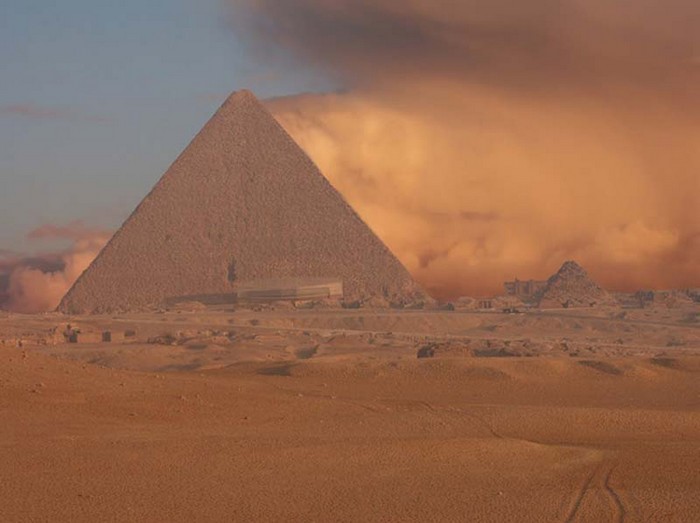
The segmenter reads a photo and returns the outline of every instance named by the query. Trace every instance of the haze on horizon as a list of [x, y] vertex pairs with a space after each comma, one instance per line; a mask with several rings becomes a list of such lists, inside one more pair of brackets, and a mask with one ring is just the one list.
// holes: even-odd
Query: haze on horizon
[[[596, 1], [553, 2], [549, 0], [517, 1], [295, 0], [281, 3], [268, 0], [230, 0], [221, 15], [228, 22], [237, 53], [244, 53], [252, 67], [274, 72], [262, 94], [273, 97], [268, 106], [334, 184], [422, 284], [440, 296], [475, 295], [499, 292], [504, 279], [548, 276], [566, 259], [577, 259], [604, 287], [614, 290], [700, 286], [700, 148], [700, 6], [690, 0]], [[42, 295], [49, 284], [55, 296], [89, 263], [107, 237], [103, 227], [91, 227], [89, 216], [62, 217], [50, 225], [76, 244], [71, 249], [37, 257], [30, 264], [18, 252], [6, 252], [0, 270], [15, 274], [15, 292]], [[334, 89], [324, 93], [297, 95], [299, 70]], [[60, 113], [32, 111], [16, 102], [13, 116], [56, 118]], [[160, 165], [161, 171], [133, 174], [154, 184], [168, 165]], [[77, 233], [59, 229], [68, 223]], [[191, 123], [194, 132], [205, 120]], [[55, 260], [51, 267], [36, 260]], [[42, 271], [66, 268], [47, 275]]]

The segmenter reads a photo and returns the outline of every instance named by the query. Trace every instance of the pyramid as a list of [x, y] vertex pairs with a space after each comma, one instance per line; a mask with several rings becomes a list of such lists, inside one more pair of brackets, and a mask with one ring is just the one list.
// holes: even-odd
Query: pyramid
[[599, 305], [613, 305], [617, 302], [610, 294], [593, 281], [584, 269], [574, 261], [566, 261], [555, 275], [549, 278], [545, 286], [538, 296], [538, 306], [542, 308], [579, 307], [589, 307]]
[[73, 314], [137, 310], [161, 305], [166, 299], [178, 296], [231, 293], [239, 283], [284, 278], [334, 278], [342, 282], [346, 301], [379, 298], [388, 302], [408, 303], [424, 299], [425, 295], [404, 267], [325, 178], [314, 164], [251, 92], [241, 91], [231, 95], [144, 199], [61, 301], [58, 311]]

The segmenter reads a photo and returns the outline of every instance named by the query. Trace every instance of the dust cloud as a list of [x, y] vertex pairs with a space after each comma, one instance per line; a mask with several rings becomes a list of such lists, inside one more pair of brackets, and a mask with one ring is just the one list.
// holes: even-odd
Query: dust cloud
[[109, 231], [87, 227], [80, 220], [64, 226], [45, 225], [35, 229], [27, 234], [28, 239], [37, 241], [66, 240], [72, 242], [69, 248], [54, 252], [44, 252], [30, 256], [22, 256], [15, 253], [7, 252], [0, 256], [0, 308], [20, 313], [37, 313], [55, 310], [63, 296], [99, 253], [111, 236]]
[[427, 288], [442, 297], [500, 292], [503, 279], [549, 276], [565, 259], [578, 259], [602, 285], [614, 290], [700, 286], [700, 148], [700, 6], [687, 0], [626, 2], [482, 1], [364, 1], [298, 0], [286, 2], [230, 0], [232, 27], [255, 54], [277, 68], [307, 66], [333, 79], [341, 88], [337, 93], [305, 94], [268, 101], [269, 107], [333, 183]]

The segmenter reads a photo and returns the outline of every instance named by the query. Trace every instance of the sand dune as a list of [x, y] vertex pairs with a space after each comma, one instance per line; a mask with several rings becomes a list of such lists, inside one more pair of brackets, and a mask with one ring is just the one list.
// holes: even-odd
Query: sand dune
[[[33, 316], [8, 315], [0, 320], [0, 454], [0, 520], [136, 521], [246, 520], [327, 521], [695, 521], [700, 510], [700, 349], [697, 324], [684, 322], [688, 312], [634, 311], [622, 318], [617, 311], [580, 311], [523, 315], [349, 311], [194, 312], [70, 318], [71, 327], [82, 330], [78, 344], [62, 340], [68, 318], [57, 315]], [[487, 342], [514, 350], [508, 357], [480, 356], [477, 349]], [[596, 352], [575, 356], [561, 344], [575, 347], [595, 344]], [[419, 349], [431, 344], [433, 357], [417, 358]], [[109, 328], [114, 340], [106, 344], [98, 337]], [[684, 345], [667, 345], [670, 336]]]

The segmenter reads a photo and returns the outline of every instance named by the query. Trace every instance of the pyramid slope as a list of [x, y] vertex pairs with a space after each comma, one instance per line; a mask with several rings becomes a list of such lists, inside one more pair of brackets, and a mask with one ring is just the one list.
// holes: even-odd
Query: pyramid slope
[[549, 278], [544, 288], [540, 293], [538, 303], [540, 308], [581, 307], [588, 307], [598, 305], [612, 305], [616, 303], [615, 299], [595, 282], [590, 277], [584, 269], [574, 261], [566, 261], [556, 274]]
[[288, 277], [331, 277], [342, 278], [346, 299], [364, 299], [380, 296], [391, 301], [408, 302], [426, 297], [403, 266], [330, 184], [304, 152], [250, 92], [242, 91], [231, 95], [140, 204], [62, 300], [58, 310], [65, 313], [94, 313], [136, 309], [157, 306], [170, 297], [183, 295], [232, 292], [238, 282]]

